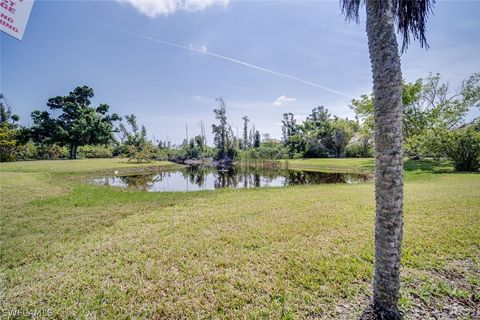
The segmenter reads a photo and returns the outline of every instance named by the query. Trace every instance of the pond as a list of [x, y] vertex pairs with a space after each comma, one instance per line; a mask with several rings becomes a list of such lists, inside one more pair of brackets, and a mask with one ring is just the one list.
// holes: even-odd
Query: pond
[[99, 185], [106, 185], [125, 188], [133, 188], [138, 190], [151, 192], [186, 191], [212, 190], [222, 188], [279, 187], [293, 185], [328, 184], [335, 183], [357, 183], [369, 180], [370, 176], [365, 174], [353, 173], [332, 173], [309, 171], [302, 171], [283, 169], [240, 167], [233, 167], [227, 170], [208, 167], [194, 166], [180, 168], [180, 169], [133, 175], [100, 177], [93, 179], [93, 183]]

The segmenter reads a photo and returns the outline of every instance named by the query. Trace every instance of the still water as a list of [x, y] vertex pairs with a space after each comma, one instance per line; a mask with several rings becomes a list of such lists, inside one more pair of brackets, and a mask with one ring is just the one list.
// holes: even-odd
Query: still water
[[186, 191], [212, 190], [220, 188], [241, 188], [264, 187], [279, 187], [293, 185], [326, 184], [337, 183], [356, 183], [368, 180], [369, 176], [364, 174], [340, 173], [331, 173], [308, 171], [302, 171], [283, 169], [274, 169], [239, 167], [233, 167], [227, 170], [205, 167], [195, 166], [191, 166], [180, 169], [135, 175], [119, 176], [110, 176], [92, 179], [94, 184], [101, 185], [108, 185], [117, 187], [128, 188], [151, 192]]

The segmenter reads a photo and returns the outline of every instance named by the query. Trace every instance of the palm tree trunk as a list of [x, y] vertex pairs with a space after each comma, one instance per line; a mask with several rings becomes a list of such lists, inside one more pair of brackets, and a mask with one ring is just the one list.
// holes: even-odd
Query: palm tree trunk
[[375, 237], [375, 263], [373, 297], [373, 303], [374, 309], [379, 319], [401, 319], [397, 305], [399, 297], [400, 281], [400, 264], [403, 229], [402, 213], [403, 209], [403, 196], [402, 111], [402, 75], [394, 22], [391, 0], [367, 0], [367, 30], [369, 50], [372, 67], [373, 79], [375, 134], [375, 182], [376, 204]]

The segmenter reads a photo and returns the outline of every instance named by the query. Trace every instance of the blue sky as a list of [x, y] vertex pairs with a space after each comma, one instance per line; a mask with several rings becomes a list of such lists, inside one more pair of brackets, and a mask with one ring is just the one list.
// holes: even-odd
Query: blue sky
[[[247, 114], [262, 133], [268, 132], [274, 137], [280, 137], [280, 120], [284, 112], [292, 112], [302, 119], [315, 106], [324, 105], [335, 115], [354, 118], [348, 106], [351, 98], [371, 91], [371, 72], [363, 16], [359, 24], [345, 23], [337, 1], [243, 1], [185, 0], [183, 7], [176, 0], [150, 1], [133, 0], [111, 1], [46, 1], [36, 0], [23, 38], [20, 42], [5, 34], [0, 34], [1, 70], [0, 88], [24, 124], [29, 124], [29, 113], [35, 109], [47, 109], [46, 101], [49, 97], [66, 94], [77, 85], [89, 85], [95, 89], [95, 103], [109, 103], [112, 111], [120, 114], [135, 113], [155, 139], [170, 138], [175, 144], [185, 137], [185, 126], [187, 122], [190, 136], [199, 133], [198, 121], [202, 120], [209, 128], [214, 119], [212, 109], [216, 106], [215, 97], [222, 96], [227, 104], [227, 115], [235, 130], [241, 127], [241, 117]], [[429, 19], [427, 35], [431, 49], [427, 51], [414, 43], [402, 57], [403, 75], [408, 82], [437, 71], [455, 88], [472, 73], [480, 71], [480, 1], [437, 1], [434, 15]], [[480, 115], [477, 109], [469, 114], [469, 118]], [[175, 47], [156, 40], [173, 43], [181, 47]]]

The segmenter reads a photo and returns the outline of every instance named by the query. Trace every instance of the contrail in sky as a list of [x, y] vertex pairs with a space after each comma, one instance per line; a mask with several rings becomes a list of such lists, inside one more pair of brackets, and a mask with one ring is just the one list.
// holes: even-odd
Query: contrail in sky
[[205, 49], [199, 49], [170, 42], [154, 38], [122, 29], [111, 26], [107, 26], [112, 29], [126, 34], [144, 39], [156, 42], [169, 46], [177, 48], [191, 51], [207, 55], [238, 64], [254, 69], [285, 78], [299, 82], [318, 88], [349, 98], [356, 98], [353, 96], [336, 90], [310, 81], [306, 80], [287, 74], [279, 72], [266, 68], [239, 60], [218, 54], [209, 51]]

